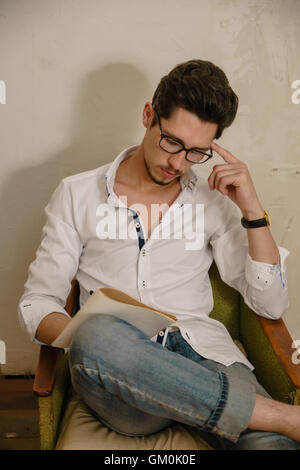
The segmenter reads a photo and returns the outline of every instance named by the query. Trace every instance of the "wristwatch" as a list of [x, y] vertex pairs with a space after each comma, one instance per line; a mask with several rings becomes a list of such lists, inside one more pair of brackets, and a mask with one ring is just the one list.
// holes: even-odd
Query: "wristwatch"
[[245, 228], [257, 228], [267, 226], [271, 225], [270, 224], [269, 216], [267, 211], [264, 211], [264, 217], [259, 219], [248, 221], [250, 220], [247, 220], [243, 217], [241, 220], [242, 226]]

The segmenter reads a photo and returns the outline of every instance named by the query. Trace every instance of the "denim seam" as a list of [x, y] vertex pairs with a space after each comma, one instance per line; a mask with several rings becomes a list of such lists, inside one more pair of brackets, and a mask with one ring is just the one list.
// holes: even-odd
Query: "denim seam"
[[209, 419], [205, 427], [205, 430], [210, 431], [215, 427], [223, 411], [227, 401], [228, 395], [228, 391], [229, 387], [228, 380], [227, 376], [222, 372], [218, 372], [221, 380], [221, 395], [217, 406], [213, 413]]
[[[130, 437], [142, 437], [146, 436], [144, 434], [136, 433], [127, 433], [123, 431], [121, 431], [117, 428], [107, 421], [94, 410], [93, 409], [89, 404], [87, 404], [77, 391], [73, 384], [72, 384], [74, 390], [81, 401], [88, 409], [91, 414], [104, 425], [106, 426], [117, 433]], [[85, 386], [84, 384], [80, 383], [80, 387], [95, 395], [98, 395], [92, 391]], [[77, 365], [79, 364], [75, 364], [75, 368]]]
[[[194, 413], [189, 413], [183, 410], [172, 407], [167, 403], [165, 403], [154, 398], [150, 395], [146, 394], [143, 392], [121, 380], [113, 377], [106, 373], [101, 373], [95, 369], [87, 367], [82, 364], [73, 364], [71, 368], [78, 367], [87, 371], [89, 370], [96, 375], [101, 377], [105, 376], [109, 378], [114, 382], [116, 382], [121, 385], [124, 386], [131, 391], [137, 392], [137, 394], [143, 397], [151, 399], [155, 403], [159, 405], [164, 407], [164, 409], [168, 409], [174, 412], [179, 414], [180, 416], [183, 415], [190, 419], [191, 417], [191, 420], [185, 424], [193, 425], [194, 421], [195, 415]], [[200, 421], [204, 422], [206, 418], [200, 416]], [[197, 424], [202, 430], [203, 428], [203, 424]], [[176, 420], [176, 418], [171, 417], [170, 419]], [[110, 392], [104, 387], [107, 392], [112, 393]], [[101, 386], [100, 382], [98, 386]], [[147, 413], [148, 411], [143, 410]]]
[[219, 426], [216, 426], [209, 432], [216, 433], [219, 437], [224, 438], [225, 438], [236, 443], [240, 436], [240, 434], [235, 434], [229, 433], [219, 428], [217, 427]]
[[205, 426], [204, 431], [215, 433], [220, 437], [224, 437], [232, 441], [236, 442], [241, 434], [233, 434], [223, 430], [218, 427], [217, 424], [224, 409], [226, 405], [228, 397], [229, 386], [229, 382], [227, 377], [225, 373], [219, 372], [221, 380], [221, 394], [218, 405], [209, 420], [207, 425]]
[[216, 410], [217, 413], [218, 409], [220, 404], [221, 406], [222, 399], [224, 396], [226, 394], [225, 401], [222, 408], [218, 413], [218, 417], [215, 424], [210, 430], [210, 432], [215, 433], [221, 438], [223, 438], [222, 437], [234, 442], [237, 442], [240, 436], [240, 433], [236, 434], [230, 433], [218, 427], [217, 423], [225, 407], [227, 400], [228, 396], [229, 384], [227, 376], [222, 372], [220, 372], [220, 374], [224, 380], [224, 387], [223, 391], [225, 394], [223, 393], [221, 395], [220, 401], [218, 406]]

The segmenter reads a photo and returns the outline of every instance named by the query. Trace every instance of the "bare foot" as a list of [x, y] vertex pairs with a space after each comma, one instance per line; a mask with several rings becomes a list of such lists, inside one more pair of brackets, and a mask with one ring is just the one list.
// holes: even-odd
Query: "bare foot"
[[248, 425], [248, 429], [274, 432], [282, 434], [287, 436], [299, 443], [300, 443], [300, 406], [286, 404], [257, 394], [255, 405], [251, 419]]

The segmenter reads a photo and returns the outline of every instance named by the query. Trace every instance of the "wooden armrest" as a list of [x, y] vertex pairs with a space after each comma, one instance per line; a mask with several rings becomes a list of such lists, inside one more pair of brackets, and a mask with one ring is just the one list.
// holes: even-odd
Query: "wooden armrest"
[[[33, 390], [36, 395], [44, 397], [51, 395], [54, 386], [55, 380], [56, 368], [61, 355], [64, 350], [59, 348], [55, 348], [51, 346], [42, 345], [40, 349], [39, 359], [34, 381]], [[71, 283], [71, 288], [65, 305], [65, 309], [70, 316], [72, 316], [79, 310], [79, 296], [80, 290], [79, 283], [75, 277]]]
[[39, 359], [34, 381], [33, 390], [36, 395], [45, 397], [51, 395], [54, 386], [56, 369], [60, 357], [64, 350], [59, 348], [55, 348], [51, 346], [42, 345], [40, 349]]
[[259, 322], [264, 332], [268, 338], [273, 348], [279, 359], [283, 365], [289, 377], [296, 388], [300, 388], [300, 364], [297, 365], [292, 362], [292, 355], [294, 350], [292, 347], [293, 340], [291, 336], [282, 319], [274, 320], [270, 320], [260, 316], [256, 315], [257, 319]]
[[80, 290], [79, 283], [75, 277], [71, 282], [71, 288], [68, 296], [66, 302], [65, 307], [64, 307], [66, 311], [70, 316], [74, 316], [75, 314], [79, 309], [80, 308], [79, 303]]

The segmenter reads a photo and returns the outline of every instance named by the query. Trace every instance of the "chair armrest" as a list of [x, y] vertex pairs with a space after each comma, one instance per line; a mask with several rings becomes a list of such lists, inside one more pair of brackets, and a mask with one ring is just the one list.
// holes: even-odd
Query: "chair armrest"
[[63, 353], [63, 349], [55, 348], [51, 346], [42, 345], [40, 348], [39, 358], [34, 381], [33, 390], [36, 395], [43, 397], [48, 396], [52, 393], [55, 381], [57, 365], [61, 356]]
[[256, 315], [257, 319], [270, 342], [276, 354], [283, 366], [292, 382], [296, 388], [300, 388], [300, 366], [293, 363], [292, 360], [293, 349], [292, 346], [293, 340], [287, 328], [282, 319], [274, 320], [269, 320], [258, 315]]
[[[43, 397], [51, 395], [54, 386], [57, 366], [64, 350], [59, 348], [55, 348], [51, 346], [41, 345], [38, 363], [36, 371], [33, 390], [36, 395]], [[80, 290], [79, 283], [75, 277], [71, 283], [71, 287], [64, 307], [67, 313], [72, 317], [79, 310], [79, 298]]]
[[260, 316], [247, 306], [241, 296], [240, 313], [240, 331], [239, 338], [245, 349], [249, 360], [254, 365], [254, 372], [258, 380], [261, 384], [270, 394], [275, 399], [289, 403], [300, 404], [300, 365], [292, 364], [292, 339], [282, 319], [278, 320], [269, 320]]

